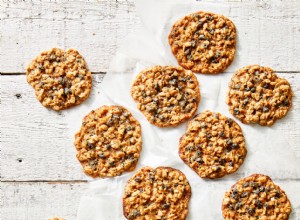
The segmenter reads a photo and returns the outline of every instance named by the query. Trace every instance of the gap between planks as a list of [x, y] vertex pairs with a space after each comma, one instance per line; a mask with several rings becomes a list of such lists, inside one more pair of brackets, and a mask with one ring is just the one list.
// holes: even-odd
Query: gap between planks
[[1, 183], [41, 183], [58, 184], [73, 184], [84, 183], [88, 183], [88, 181], [86, 180], [28, 180], [24, 181], [12, 180], [1, 180]]
[[[0, 72], [0, 75], [3, 76], [11, 76], [22, 75], [26, 75], [26, 73], [24, 72]], [[288, 71], [274, 70], [275, 72], [280, 73], [295, 73], [299, 74], [300, 73], [300, 69], [299, 71]], [[92, 74], [96, 75], [100, 75], [100, 74], [104, 75], [108, 72], [104, 72], [100, 71], [101, 72], [92, 72]], [[226, 72], [222, 72], [226, 74], [227, 73], [231, 73], [233, 72], [228, 72], [224, 71]], [[220, 74], [222, 74], [221, 72]]]
[[[57, 184], [75, 184], [88, 183], [91, 181], [85, 180], [27, 180], [23, 181], [15, 180], [1, 180], [1, 183], [6, 183], [10, 184], [16, 183], [20, 184], [25, 183], [23, 184], [34, 183], [40, 183]], [[275, 182], [278, 181], [295, 182], [299, 182], [300, 180], [300, 178], [294, 178], [296, 179], [290, 178], [273, 178], [271, 179]], [[232, 180], [230, 179], [221, 179], [220, 181], [224, 183], [225, 182], [232, 182]]]
[[[67, 132], [69, 125], [65, 114], [61, 113], [56, 114], [45, 109], [36, 101], [30, 87], [26, 82], [25, 75], [20, 76], [4, 77], [0, 77], [3, 82], [3, 87], [1, 93], [1, 105], [7, 116], [2, 121], [3, 136], [1, 149], [3, 164], [12, 164], [8, 167], [5, 167], [2, 171], [0, 180], [9, 182], [20, 181], [26, 182], [31, 180], [36, 181], [35, 185], [40, 181], [46, 181], [58, 180], [63, 182], [68, 181], [86, 180], [86, 179], [75, 156], [75, 149], [72, 147], [64, 147], [72, 145], [73, 136]], [[299, 114], [289, 114], [290, 120], [283, 121], [283, 136], [289, 135], [289, 143], [294, 149], [299, 149], [299, 143], [296, 141], [299, 140]], [[295, 104], [294, 113], [298, 111], [300, 105], [296, 105], [299, 103], [300, 91], [297, 86], [300, 82], [300, 74], [290, 74], [286, 73], [281, 76], [286, 77], [290, 82], [295, 90]], [[99, 86], [104, 75], [92, 75], [95, 81], [90, 100], [96, 100], [99, 90]], [[277, 179], [282, 179], [293, 177], [287, 173], [286, 175], [277, 175]], [[29, 149], [41, 152], [38, 154], [33, 154], [28, 150], [23, 149]], [[56, 139], [55, 143], [48, 143], [47, 138], [52, 139]], [[17, 136], [13, 139], [9, 138], [12, 133]], [[23, 99], [17, 98], [16, 94], [21, 94]], [[20, 163], [19, 159], [24, 159], [24, 163]], [[42, 160], [40, 154], [45, 156]], [[298, 156], [300, 151], [295, 151]], [[39, 138], [41, 135], [46, 138]], [[28, 102], [33, 104], [28, 106]], [[276, 180], [275, 175], [272, 179]], [[25, 119], [22, 115], [26, 115]], [[60, 122], [57, 125], [56, 121]], [[45, 164], [44, 160], [48, 161]], [[300, 178], [299, 176], [293, 178]]]
[[[26, 73], [24, 72], [0, 72], [1, 77], [2, 75], [5, 76], [11, 76], [22, 75], [26, 75]], [[105, 75], [107, 73], [105, 72], [99, 71], [101, 72], [92, 72], [92, 74], [97, 75], [97, 74], [101, 74]]]

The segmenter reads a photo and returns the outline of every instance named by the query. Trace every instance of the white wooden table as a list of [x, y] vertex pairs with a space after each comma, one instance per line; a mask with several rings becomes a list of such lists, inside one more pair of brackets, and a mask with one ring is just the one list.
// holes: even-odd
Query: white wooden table
[[[99, 85], [108, 68], [109, 62], [116, 51], [117, 46], [127, 34], [137, 29], [141, 24], [132, 0], [94, 0], [78, 2], [55, 0], [50, 0], [42, 2], [38, 0], [21, 1], [17, 0], [0, 0], [0, 41], [1, 123], [0, 170], [1, 182], [0, 188], [1, 204], [0, 220], [40, 220], [58, 216], [71, 220], [75, 219], [79, 201], [83, 191], [87, 186], [87, 178], [83, 173], [75, 155], [73, 140], [66, 132], [68, 125], [63, 111], [58, 113], [44, 108], [35, 98], [33, 90], [27, 83], [25, 77], [25, 68], [28, 62], [43, 50], [55, 47], [67, 48], [72, 47], [77, 49], [83, 54], [93, 74], [94, 86]], [[251, 57], [256, 56], [255, 60], [259, 59], [280, 73], [291, 82], [295, 94], [293, 111], [300, 113], [300, 1], [275, 4], [257, 1], [253, 1], [247, 15], [243, 14], [234, 7], [245, 2], [240, 1], [231, 1], [227, 3], [232, 5], [231, 17], [237, 19], [243, 19], [246, 25], [257, 25], [257, 31], [255, 40], [248, 36], [248, 58], [241, 58], [251, 63]], [[289, 135], [291, 144], [300, 146], [300, 114], [294, 114], [293, 123], [290, 130], [285, 131], [285, 135]], [[299, 177], [288, 176], [280, 177], [281, 184], [299, 185]], [[300, 204], [294, 204], [298, 213], [300, 209]], [[260, 17], [264, 17], [267, 22], [262, 22]], [[300, 152], [295, 152], [299, 156]]]

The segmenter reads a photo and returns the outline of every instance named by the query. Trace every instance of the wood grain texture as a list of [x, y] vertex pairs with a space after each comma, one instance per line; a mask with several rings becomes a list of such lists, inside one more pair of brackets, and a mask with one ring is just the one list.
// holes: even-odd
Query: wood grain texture
[[[73, 143], [73, 138], [68, 131], [68, 121], [63, 111], [59, 113], [46, 109], [36, 100], [33, 90], [27, 83], [24, 75], [20, 76], [4, 76], [0, 77], [2, 88], [2, 96], [1, 111], [2, 118], [0, 128], [2, 132], [2, 139], [1, 150], [2, 164], [10, 164], [2, 167], [1, 176], [2, 180], [8, 181], [57, 180], [67, 181], [72, 180], [82, 180], [88, 178], [83, 173], [75, 155], [76, 153]], [[299, 159], [300, 157], [299, 144], [300, 116], [296, 113], [300, 111], [300, 87], [300, 73], [278, 73], [283, 77], [287, 78], [292, 85], [295, 95], [293, 101], [294, 105], [291, 113], [289, 113], [286, 120], [281, 121], [282, 133], [289, 138], [290, 144], [295, 150]], [[94, 100], [99, 91], [99, 86], [103, 75], [93, 75], [94, 84], [91, 95], [87, 101]], [[300, 177], [293, 176], [288, 172], [282, 174], [278, 172], [274, 178], [282, 179], [287, 178], [292, 179]], [[21, 94], [19, 98], [15, 95]], [[77, 121], [81, 121], [80, 117]]]
[[[41, 183], [15, 182], [11, 183], [0, 183], [1, 191], [1, 202], [5, 204], [0, 211], [1, 219], [6, 220], [46, 220], [51, 217], [63, 217], [68, 220], [75, 220], [80, 198], [85, 194], [85, 190], [89, 187], [87, 183], [49, 183], [45, 182]], [[292, 209], [291, 219], [300, 219], [300, 199], [295, 192], [299, 192], [300, 186], [297, 181], [289, 181], [284, 180], [274, 182], [284, 189], [288, 196], [292, 204]], [[213, 188], [217, 191], [227, 191], [233, 183], [231, 182], [223, 182], [223, 186], [220, 187], [219, 183], [215, 182], [212, 182], [205, 186], [213, 192]], [[216, 209], [221, 206], [221, 200], [216, 202], [214, 198], [209, 195], [206, 202], [213, 205]], [[213, 219], [218, 220], [223, 218], [215, 213], [220, 213], [220, 210], [212, 211]], [[199, 207], [199, 204], [191, 204], [191, 208], [199, 209], [200, 212], [203, 207]], [[121, 220], [119, 219], [100, 219], [103, 220]], [[192, 219], [198, 220], [196, 217]], [[198, 193], [196, 191], [192, 193]]]
[[300, 1], [291, 2], [289, 1], [260, 1], [252, 2], [247, 2], [232, 2], [227, 15], [236, 24], [238, 37], [237, 42], [237, 54], [234, 62], [238, 64], [238, 68], [255, 63], [265, 66], [269, 66], [276, 71], [300, 71], [300, 64], [297, 60], [300, 54], [300, 39], [298, 36], [300, 32]]
[[[69, 136], [67, 115], [63, 112], [56, 112], [46, 109], [36, 100], [33, 90], [27, 83], [24, 75], [26, 65], [43, 50], [54, 47], [68, 48], [72, 47], [78, 49], [85, 58], [91, 71], [99, 73], [105, 73], [108, 69], [110, 61], [117, 49], [118, 45], [127, 34], [139, 28], [141, 24], [132, 0], [100, 0], [81, 1], [55, 0], [39, 1], [0, 0], [0, 73], [5, 74], [0, 76], [0, 136], [0, 220], [41, 220], [56, 216], [71, 220], [75, 219], [80, 198], [87, 187], [87, 183], [81, 181], [89, 179], [83, 173], [81, 167], [76, 158], [73, 143], [73, 136]], [[228, 0], [229, 9], [228, 16], [237, 24], [239, 37], [237, 57], [235, 61], [240, 65], [257, 63], [271, 67], [276, 70], [286, 72], [279, 75], [287, 78], [291, 82], [295, 94], [292, 112], [287, 115], [288, 119], [281, 122], [283, 126], [282, 135], [288, 137], [290, 146], [294, 148], [296, 156], [300, 159], [300, 97], [300, 64], [298, 60], [300, 56], [300, 2], [296, 0], [292, 1], [285, 1], [275, 0], [271, 2], [251, 0]], [[300, 219], [299, 177], [291, 176], [289, 172], [272, 177], [287, 193], [293, 205], [293, 219]], [[94, 84], [91, 96], [87, 101], [94, 99], [99, 92], [99, 87], [104, 74], [94, 74], [93, 79]]]
[[74, 1], [41, 1], [37, 0], [31, 1], [5, 1], [0, 1], [1, 6], [0, 9], [0, 72], [25, 72], [25, 67], [35, 56], [39, 55], [41, 51], [55, 47], [65, 48], [66, 49], [71, 47], [77, 49], [85, 58], [91, 70], [97, 72], [106, 71], [110, 61], [116, 50], [117, 46], [128, 33], [133, 31], [138, 27], [140, 22], [136, 14], [132, 1], [123, 0], [115, 1], [108, 0]]
[[0, 218], [3, 220], [47, 220], [48, 218], [61, 217], [70, 220], [75, 220], [80, 198], [83, 195], [88, 183], [20, 183], [14, 182], [16, 183], [0, 183], [1, 191], [0, 189], [1, 197], [1, 205]]
[[[0, 77], [2, 94], [1, 95], [1, 115], [2, 117], [0, 126], [1, 132], [1, 165], [1, 180], [19, 181], [42, 180], [80, 180], [86, 178], [81, 170], [81, 166], [77, 161], [75, 149], [73, 143], [73, 136], [69, 136], [68, 129], [68, 123], [63, 111], [57, 112], [44, 108], [35, 97], [34, 91], [26, 81], [26, 77], [23, 75], [19, 76], [4, 76]], [[93, 75], [93, 87], [91, 95], [86, 102], [94, 99], [99, 92], [97, 88], [102, 80], [103, 74]], [[83, 119], [78, 118], [79, 122]]]
[[[109, 0], [95, 1], [42, 1], [34, 0], [32, 1], [2, 1], [0, 9], [0, 27], [1, 31], [0, 46], [0, 71], [6, 73], [15, 73], [23, 72], [28, 62], [38, 55], [41, 51], [55, 46], [63, 48], [73, 47], [79, 50], [84, 56], [91, 70], [95, 72], [107, 72], [109, 62], [116, 51], [117, 46], [128, 33], [134, 31], [140, 27], [140, 21], [135, 10], [132, 0], [113, 1]], [[236, 62], [242, 65], [257, 63], [271, 67], [277, 71], [300, 71], [300, 63], [298, 59], [300, 55], [300, 25], [300, 1], [276, 1], [272, 2], [258, 1], [243, 2], [237, 1], [228, 1], [228, 15], [238, 27], [238, 48]]]

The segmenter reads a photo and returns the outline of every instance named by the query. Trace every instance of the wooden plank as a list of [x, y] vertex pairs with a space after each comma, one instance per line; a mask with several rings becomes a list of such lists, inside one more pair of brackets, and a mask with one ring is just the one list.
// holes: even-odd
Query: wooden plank
[[48, 0], [42, 2], [38, 0], [32, 1], [0, 1], [0, 61], [0, 72], [25, 72], [26, 65], [36, 56], [42, 51], [54, 47], [68, 48], [72, 47], [78, 49], [85, 58], [91, 70], [97, 72], [106, 71], [110, 61], [116, 50], [117, 46], [128, 33], [134, 31], [139, 25], [139, 21], [132, 1], [122, 0], [114, 1], [108, 0], [96, 1], [98, 0], [84, 1], [65, 1], [61, 0], [55, 1]]
[[63, 217], [68, 220], [75, 220], [80, 199], [84, 192], [87, 186], [87, 183], [0, 183], [1, 189], [1, 220], [47, 220], [48, 218], [59, 217]]
[[[17, 183], [0, 183], [2, 196], [1, 203], [1, 219], [6, 220], [46, 220], [51, 217], [57, 216], [66, 218], [68, 220], [75, 220], [78, 207], [81, 196], [85, 195], [85, 191], [88, 187], [87, 183]], [[205, 193], [201, 195], [207, 198], [204, 201], [212, 207], [211, 214], [214, 219], [221, 219], [221, 209], [220, 211], [222, 197], [219, 196], [229, 189], [233, 183], [225, 181], [209, 182], [203, 186], [213, 194]], [[300, 219], [300, 198], [299, 196], [300, 186], [297, 181], [282, 181], [274, 180], [287, 194], [292, 204], [293, 211], [290, 220], [296, 220]], [[191, 209], [198, 209], [201, 213], [202, 209], [201, 204], [195, 204], [191, 201], [190, 206]], [[192, 200], [194, 196], [197, 196], [198, 190], [194, 188]], [[118, 220], [116, 219], [108, 219], [111, 220]]]
[[[68, 123], [64, 112], [57, 112], [44, 108], [35, 97], [33, 89], [27, 84], [25, 76], [1, 76], [1, 117], [1, 152], [1, 180], [19, 180], [23, 181], [28, 180], [76, 180], [85, 179], [85, 175], [81, 172], [81, 167], [75, 156], [75, 149], [73, 145], [73, 136], [69, 136], [68, 129]], [[95, 96], [99, 93], [98, 86], [104, 75], [98, 74], [93, 76], [93, 87], [91, 95], [86, 102], [95, 101]], [[81, 121], [81, 117], [77, 120]]]
[[[87, 178], [83, 173], [79, 164], [75, 156], [76, 153], [73, 144], [73, 136], [68, 131], [70, 123], [63, 111], [59, 113], [46, 109], [36, 100], [33, 90], [26, 82], [25, 76], [0, 76], [1, 90], [1, 117], [0, 129], [2, 134], [0, 150], [1, 158], [1, 179], [7, 181], [50, 180], [82, 180]], [[299, 114], [300, 106], [300, 72], [298, 73], [278, 73], [283, 77], [287, 78], [292, 85], [295, 95], [293, 102], [294, 106], [287, 119], [282, 121], [279, 128], [282, 128], [282, 135], [288, 138], [290, 144], [294, 149], [298, 158], [300, 157], [300, 147], [299, 143], [300, 135], [300, 118]], [[99, 86], [102, 79], [103, 75], [93, 75], [94, 84], [91, 96], [87, 102], [92, 102], [96, 100], [96, 96], [99, 92]], [[288, 178], [299, 178], [287, 172], [281, 175], [279, 172], [277, 178], [281, 179]], [[226, 93], [225, 86], [222, 95]], [[77, 121], [81, 121], [81, 116], [79, 116]], [[85, 115], [81, 111], [78, 115]], [[229, 72], [226, 77], [231, 77]], [[20, 94], [20, 99], [15, 95]], [[75, 107], [74, 111], [77, 111]]]
[[300, 71], [300, 65], [295, 56], [300, 56], [300, 39], [298, 36], [300, 32], [299, 24], [300, 24], [300, 1], [290, 2], [273, 2], [259, 1], [255, 4], [246, 4], [242, 3], [240, 7], [235, 7], [230, 10], [230, 17], [237, 22], [238, 42], [237, 53], [240, 55], [236, 61], [239, 67], [250, 64], [256, 63], [270, 67], [277, 71]]
[[[80, 198], [87, 187], [87, 183], [77, 181], [89, 179], [82, 173], [80, 165], [75, 157], [75, 150], [73, 146], [73, 138], [67, 131], [70, 125], [64, 112], [57, 113], [43, 108], [35, 98], [31, 87], [26, 84], [25, 76], [0, 76], [1, 92], [0, 96], [1, 134], [0, 156], [1, 160], [0, 169], [0, 213], [1, 219], [27, 220], [38, 219], [46, 219], [56, 216], [63, 217], [69, 220], [76, 219], [76, 213]], [[140, 25], [140, 21], [135, 10], [133, 0], [121, 0], [115, 1], [105, 0], [99, 1], [95, 0], [78, 2], [58, 0], [54, 1], [0, 1], [0, 73], [15, 74], [24, 74], [24, 69], [28, 62], [43, 50], [56, 46], [64, 48], [74, 47], [80, 51], [85, 57], [91, 70], [95, 72], [106, 72], [110, 61], [116, 50], [117, 46], [128, 33], [136, 30]], [[281, 122], [282, 128], [282, 135], [288, 137], [289, 145], [294, 148], [296, 156], [300, 158], [300, 112], [300, 64], [297, 59], [300, 55], [300, 1], [283, 2], [279, 1], [267, 2], [250, 0], [248, 4], [239, 0], [229, 0], [228, 16], [236, 23], [239, 35], [238, 52], [233, 68], [247, 64], [256, 63], [269, 66], [280, 71], [293, 72], [281, 74], [291, 82], [295, 93], [293, 111], [288, 115], [288, 119]], [[300, 219], [299, 177], [291, 176], [288, 172], [281, 175], [273, 176], [277, 183], [285, 189], [292, 202], [294, 211], [291, 219]], [[94, 85], [92, 94], [88, 101], [92, 103], [99, 92], [99, 86], [104, 75], [94, 75]]]
[[[95, 72], [103, 72], [107, 71], [110, 60], [116, 51], [117, 46], [128, 33], [132, 32], [141, 25], [132, 0], [110, 1], [111, 0], [95, 1], [44, 1], [35, 0], [31, 1], [5, 1], [0, 8], [0, 27], [1, 31], [0, 46], [0, 72], [24, 72], [26, 64], [43, 50], [56, 46], [64, 48], [75, 47], [85, 56], [91, 70]], [[238, 30], [238, 51], [233, 66], [247, 65], [254, 63], [270, 66], [278, 71], [300, 71], [300, 66], [298, 59], [300, 55], [300, 10], [300, 1], [286, 2], [276, 1], [271, 3], [260, 1], [253, 1], [245, 3], [230, 1], [228, 5], [228, 15], [235, 23]]]
[[[3, 62], [0, 63], [0, 71], [5, 72], [23, 72], [27, 63], [42, 50], [55, 46], [59, 46], [64, 48], [73, 47], [79, 49], [86, 58], [91, 70], [97, 72], [107, 70], [110, 59], [115, 52], [117, 46], [125, 35], [139, 27], [139, 21], [132, 1], [108, 1], [71, 2], [61, 1], [61, 5], [51, 1], [44, 3], [36, 0], [23, 2], [9, 2], [3, 5], [0, 10], [2, 35], [0, 43], [0, 57]], [[295, 71], [300, 70], [300, 65], [296, 58], [300, 56], [300, 40], [298, 36], [300, 32], [299, 26], [300, 20], [300, 1], [296, 2], [279, 2], [273, 3], [253, 2], [245, 4], [238, 2], [229, 2], [230, 8], [228, 15], [236, 22], [239, 33], [239, 42], [238, 61], [242, 64], [247, 64], [251, 61], [271, 66], [276, 70], [285, 71]]]

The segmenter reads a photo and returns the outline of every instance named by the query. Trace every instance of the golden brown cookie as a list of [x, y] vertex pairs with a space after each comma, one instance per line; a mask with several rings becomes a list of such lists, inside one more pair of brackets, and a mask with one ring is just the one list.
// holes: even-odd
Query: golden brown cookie
[[144, 167], [133, 176], [128, 182], [125, 188], [123, 199], [123, 212], [125, 217], [130, 220], [156, 219], [165, 220], [184, 220], [188, 214], [188, 206], [191, 195], [191, 188], [188, 181], [183, 173], [176, 169], [168, 167], [159, 167], [155, 169], [148, 167]]
[[128, 110], [120, 106], [102, 106], [101, 108], [92, 111], [84, 117], [80, 131], [75, 136], [75, 146], [77, 150], [77, 157], [83, 167], [85, 173], [93, 177], [111, 177], [120, 175], [125, 171], [131, 171], [135, 168], [139, 158], [142, 145], [141, 127], [139, 123]]
[[53, 217], [55, 218], [47, 219], [50, 220], [66, 220], [63, 218]]
[[223, 200], [222, 209], [224, 219], [229, 220], [250, 220], [254, 219], [277, 220], [287, 220], [291, 212], [291, 204], [284, 191], [271, 180], [271, 178], [265, 175], [257, 174], [253, 174], [253, 175], [239, 180], [229, 191], [225, 193], [225, 196]]
[[187, 130], [180, 140], [179, 153], [180, 158], [202, 178], [218, 178], [236, 171], [241, 165], [246, 157], [247, 151], [245, 147], [245, 140], [240, 126], [233, 120], [219, 113], [215, 113], [208, 110], [202, 113], [201, 113], [188, 123]]
[[250, 65], [239, 70], [233, 75], [229, 84], [229, 90], [227, 94], [227, 103], [229, 107], [229, 111], [242, 122], [247, 124], [252, 123], [257, 123], [264, 126], [270, 126], [274, 124], [276, 120], [285, 116], [288, 112], [292, 105], [292, 99], [293, 93], [289, 83], [286, 79], [278, 77], [273, 70], [267, 67], [263, 67], [258, 65]]
[[179, 65], [194, 72], [207, 74], [221, 73], [230, 65], [233, 60], [236, 49], [236, 30], [234, 24], [226, 16], [200, 11], [186, 16], [176, 22], [173, 26], [169, 35], [169, 42], [172, 52], [178, 61]]
[[86, 100], [90, 93], [92, 86], [92, 76], [88, 69], [85, 61], [78, 51], [71, 49], [66, 51], [56, 48], [54, 48], [49, 51], [44, 51], [38, 56], [28, 65], [26, 74], [28, 83], [34, 88], [37, 99], [46, 107], [52, 108], [54, 110], [62, 110], [79, 104]]
[[146, 117], [149, 122], [157, 126], [161, 127], [176, 126], [181, 123], [192, 117], [196, 111], [200, 101], [200, 94], [198, 81], [195, 75], [191, 71], [187, 71], [180, 67], [164, 66], [155, 66], [144, 70], [138, 74], [132, 86], [131, 94], [136, 103], [138, 108]]

